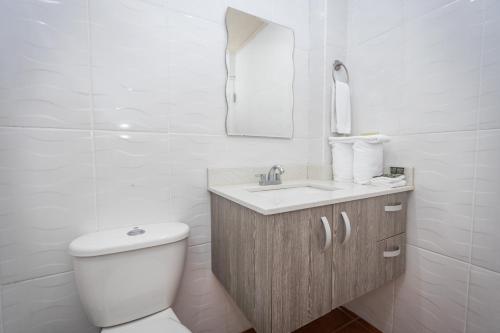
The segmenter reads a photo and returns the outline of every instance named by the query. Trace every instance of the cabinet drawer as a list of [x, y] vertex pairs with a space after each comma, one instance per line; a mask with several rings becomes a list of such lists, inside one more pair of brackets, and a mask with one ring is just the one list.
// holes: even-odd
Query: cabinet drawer
[[379, 286], [389, 281], [393, 280], [404, 273], [405, 268], [406, 246], [406, 234], [405, 233], [377, 242], [378, 261], [379, 262], [378, 269], [378, 276], [377, 280]]
[[407, 198], [407, 192], [387, 195], [376, 198], [375, 203], [376, 207], [374, 207], [375, 216], [378, 229], [378, 240], [382, 240], [402, 233], [406, 231]]

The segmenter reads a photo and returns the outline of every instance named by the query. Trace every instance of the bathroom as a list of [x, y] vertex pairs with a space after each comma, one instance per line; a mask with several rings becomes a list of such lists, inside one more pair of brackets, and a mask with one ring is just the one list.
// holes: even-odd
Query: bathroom
[[[0, 185], [0, 333], [100, 333], [87, 313], [75, 274], [79, 258], [69, 252], [70, 243], [83, 236], [137, 227], [147, 230], [150, 224], [182, 224], [189, 227], [189, 236], [183, 239], [187, 252], [170, 306], [180, 324], [178, 331], [159, 327], [149, 332], [205, 332], [224, 333], [292, 331], [279, 325], [275, 315], [257, 322], [248, 314], [247, 299], [235, 297], [218, 273], [222, 264], [214, 260], [224, 247], [215, 246], [221, 239], [213, 228], [217, 193], [208, 190], [212, 183], [240, 177], [259, 190], [259, 175], [280, 164], [284, 170], [283, 183], [316, 175], [332, 182], [332, 137], [344, 138], [332, 129], [332, 113], [336, 106], [334, 74], [338, 84], [348, 84], [349, 91], [351, 136], [379, 133], [391, 139], [383, 144], [383, 166], [404, 167], [407, 178], [406, 231], [404, 272], [334, 309], [330, 292], [327, 312], [303, 320], [302, 332], [375, 332], [394, 333], [439, 332], [500, 333], [500, 66], [500, 0], [5, 0], [0, 1]], [[286, 77], [274, 77], [273, 87], [291, 91], [278, 105], [255, 108], [253, 116], [241, 121], [230, 116], [231, 106], [239, 98], [229, 98], [233, 73], [227, 52], [230, 12], [263, 20], [287, 31], [288, 50], [280, 64], [287, 67]], [[325, 246], [335, 226], [318, 219], [316, 228], [325, 228]], [[275, 279], [268, 278], [266, 286], [276, 287]], [[330, 200], [332, 217], [338, 204]], [[285, 247], [296, 254], [299, 246]], [[330, 255], [336, 247], [333, 236]], [[344, 66], [333, 66], [336, 59]]]

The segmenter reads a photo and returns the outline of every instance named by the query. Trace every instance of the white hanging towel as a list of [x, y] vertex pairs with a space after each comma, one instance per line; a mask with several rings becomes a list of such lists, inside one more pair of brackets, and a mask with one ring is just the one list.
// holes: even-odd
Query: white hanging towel
[[340, 81], [335, 82], [337, 83], [332, 84], [331, 105], [331, 131], [341, 134], [351, 134], [351, 112], [350, 93], [350, 89], [348, 84]]

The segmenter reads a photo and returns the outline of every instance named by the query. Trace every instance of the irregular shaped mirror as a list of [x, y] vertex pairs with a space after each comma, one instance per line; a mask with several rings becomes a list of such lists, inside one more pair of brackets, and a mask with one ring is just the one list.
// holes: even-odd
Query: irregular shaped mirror
[[226, 130], [228, 135], [290, 138], [293, 136], [293, 89], [294, 67], [293, 59], [294, 41], [294, 35], [291, 29], [229, 7], [226, 14], [227, 39], [226, 58], [227, 73], [226, 92], [227, 107]]

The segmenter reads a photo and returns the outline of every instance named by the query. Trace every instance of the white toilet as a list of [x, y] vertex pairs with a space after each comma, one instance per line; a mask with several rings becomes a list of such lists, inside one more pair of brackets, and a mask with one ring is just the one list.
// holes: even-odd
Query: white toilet
[[147, 224], [139, 227], [108, 230], [87, 234], [76, 239], [70, 244], [69, 252], [74, 258], [74, 271], [79, 294], [85, 311], [94, 325], [102, 328], [101, 333], [190, 333], [189, 329], [182, 325], [171, 307], [181, 280], [186, 253], [189, 227], [181, 223]]

